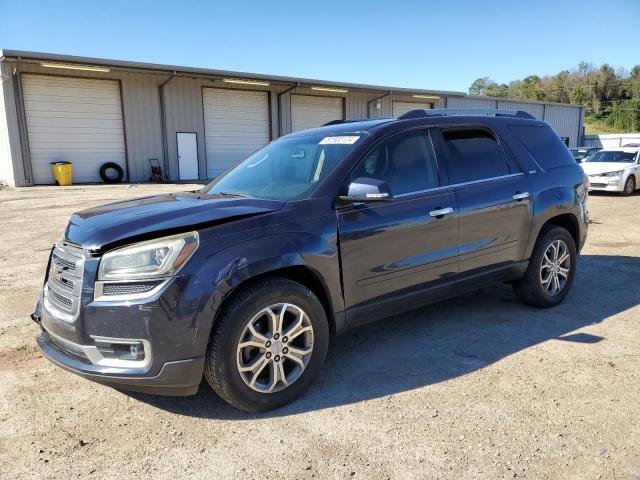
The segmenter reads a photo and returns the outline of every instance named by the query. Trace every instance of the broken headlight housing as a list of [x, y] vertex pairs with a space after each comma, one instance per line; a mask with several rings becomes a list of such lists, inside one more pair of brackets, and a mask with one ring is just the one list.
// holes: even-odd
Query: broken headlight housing
[[191, 257], [198, 247], [199, 243], [199, 237], [197, 232], [191, 232], [137, 243], [108, 252], [101, 259], [98, 271], [98, 281], [130, 281], [167, 278], [176, 274]]

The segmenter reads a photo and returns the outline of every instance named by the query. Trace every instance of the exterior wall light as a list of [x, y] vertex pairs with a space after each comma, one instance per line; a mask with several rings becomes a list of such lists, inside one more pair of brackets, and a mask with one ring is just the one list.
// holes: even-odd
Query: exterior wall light
[[412, 97], [418, 99], [438, 100], [441, 98], [439, 96], [427, 95], [413, 94]]
[[56, 63], [44, 62], [40, 65], [45, 68], [52, 68], [74, 70], [86, 71], [99, 72], [110, 72], [112, 68], [100, 66], [73, 64]]
[[347, 89], [341, 88], [322, 87], [320, 86], [315, 86], [311, 87], [311, 90], [318, 91], [330, 92], [343, 93], [347, 93], [348, 91]]
[[269, 82], [265, 81], [254, 80], [234, 79], [226, 78], [222, 80], [224, 83], [237, 84], [251, 85], [262, 86], [269, 86], [270, 84]]

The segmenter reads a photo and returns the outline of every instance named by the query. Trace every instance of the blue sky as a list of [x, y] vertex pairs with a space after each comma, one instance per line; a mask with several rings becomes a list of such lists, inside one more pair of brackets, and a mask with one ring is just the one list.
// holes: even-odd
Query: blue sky
[[232, 70], [404, 87], [465, 91], [477, 77], [488, 76], [499, 82], [506, 82], [532, 74], [544, 75], [575, 67], [580, 60], [629, 68], [640, 63], [640, 0], [472, 1], [468, 0], [394, 1], [229, 1], [221, 2], [155, 1], [38, 1], [0, 0], [0, 48], [37, 51]]

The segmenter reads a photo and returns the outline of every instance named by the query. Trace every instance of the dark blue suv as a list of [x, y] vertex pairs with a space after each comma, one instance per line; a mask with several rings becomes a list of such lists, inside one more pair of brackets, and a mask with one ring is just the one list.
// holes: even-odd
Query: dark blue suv
[[42, 328], [36, 342], [46, 357], [63, 368], [99, 383], [151, 393], [185, 395], [197, 392], [203, 376], [224, 400], [245, 411], [270, 410], [293, 400], [305, 390], [322, 369], [331, 337], [360, 325], [497, 282], [511, 282], [519, 299], [535, 307], [552, 307], [566, 298], [575, 277], [577, 256], [587, 237], [587, 180], [565, 145], [549, 126], [522, 112], [496, 111], [414, 110], [397, 119], [343, 121], [282, 137], [249, 157], [199, 191], [150, 197], [93, 208], [73, 215], [62, 239], [52, 250], [42, 295], [33, 317]]

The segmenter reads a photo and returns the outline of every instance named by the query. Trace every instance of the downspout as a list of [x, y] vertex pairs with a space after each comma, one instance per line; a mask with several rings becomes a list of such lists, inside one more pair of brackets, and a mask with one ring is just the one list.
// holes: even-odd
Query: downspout
[[300, 82], [296, 82], [296, 84], [283, 91], [278, 93], [277, 96], [278, 120], [278, 137], [281, 137], [283, 135], [282, 128], [282, 102], [281, 100], [283, 95], [292, 91], [300, 86]]
[[370, 110], [371, 104], [391, 95], [393, 91], [389, 90], [388, 92], [382, 95], [367, 102], [367, 117], [371, 117]]
[[[33, 185], [33, 175], [27, 128], [26, 125], [26, 115], [24, 109], [22, 85], [21, 68], [22, 57], [18, 57], [17, 61], [12, 73], [13, 79], [13, 91], [15, 104], [17, 125], [20, 145], [24, 184], [28, 186]], [[14, 182], [16, 176], [14, 171]], [[13, 162], [13, 157], [11, 161]]]
[[161, 119], [161, 126], [162, 146], [163, 156], [164, 174], [165, 180], [169, 180], [169, 169], [168, 146], [167, 136], [166, 115], [164, 87], [176, 77], [176, 71], [173, 71], [170, 77], [162, 83], [159, 86], [160, 113]]

